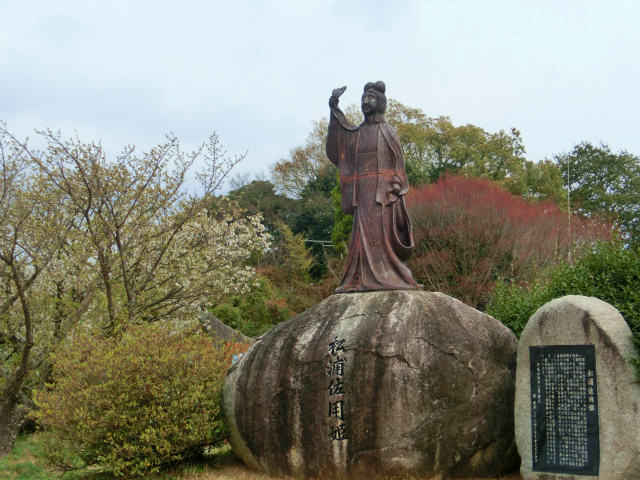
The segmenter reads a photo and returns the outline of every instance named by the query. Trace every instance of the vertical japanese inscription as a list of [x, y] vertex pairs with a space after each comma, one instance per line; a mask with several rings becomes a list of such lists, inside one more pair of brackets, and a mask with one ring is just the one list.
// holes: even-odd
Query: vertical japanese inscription
[[326, 372], [329, 377], [328, 394], [329, 399], [328, 406], [328, 416], [330, 420], [330, 426], [328, 435], [331, 440], [336, 441], [340, 441], [348, 439], [345, 423], [344, 406], [344, 367], [347, 360], [344, 345], [345, 339], [338, 339], [336, 335], [328, 346], [328, 352], [330, 357], [326, 367]]
[[595, 347], [591, 345], [573, 345], [569, 346], [530, 346], [531, 402], [532, 432], [532, 471], [598, 476], [599, 468], [599, 436], [595, 355]]

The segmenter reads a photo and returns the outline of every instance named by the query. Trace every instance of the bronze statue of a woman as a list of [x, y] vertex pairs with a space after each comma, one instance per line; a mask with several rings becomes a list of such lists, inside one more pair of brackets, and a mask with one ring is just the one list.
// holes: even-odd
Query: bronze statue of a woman
[[333, 90], [329, 103], [331, 111], [326, 148], [328, 158], [338, 166], [342, 193], [341, 204], [343, 212], [354, 216], [351, 238], [342, 280], [335, 293], [419, 288], [407, 266], [403, 263], [414, 246], [410, 220], [405, 207], [404, 196], [408, 190], [403, 157], [397, 133], [385, 122], [384, 115], [386, 107], [385, 84], [380, 81], [366, 83], [360, 106], [365, 118], [360, 126], [350, 124], [338, 106], [338, 99], [347, 87]]

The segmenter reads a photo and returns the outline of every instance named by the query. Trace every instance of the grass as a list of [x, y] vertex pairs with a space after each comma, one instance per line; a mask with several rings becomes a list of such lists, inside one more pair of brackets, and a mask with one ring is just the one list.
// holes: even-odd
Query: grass
[[[112, 475], [96, 471], [90, 472], [68, 472], [64, 473], [56, 470], [46, 463], [42, 446], [41, 435], [36, 434], [19, 437], [13, 450], [7, 455], [0, 458], [0, 479], [5, 480], [115, 480]], [[145, 477], [145, 480], [271, 480], [275, 478], [249, 469], [236, 457], [229, 446], [224, 446], [213, 450], [199, 462], [181, 464], [157, 475]], [[521, 480], [520, 476], [516, 473], [503, 478], [503, 480]]]
[[[98, 471], [86, 472], [61, 472], [47, 463], [44, 455], [40, 433], [18, 437], [14, 448], [10, 453], [0, 458], [0, 479], [5, 480], [115, 480], [112, 475]], [[157, 475], [144, 477], [149, 480], [270, 480], [272, 477], [252, 471], [245, 466], [233, 453], [228, 445], [213, 450], [199, 462], [181, 464]]]
[[41, 446], [38, 442], [37, 436], [31, 435], [32, 436], [21, 437], [17, 440], [14, 448], [11, 452], [0, 459], [0, 478], [8, 480], [48, 480], [58, 478], [51, 475], [49, 471], [43, 466], [44, 462]]

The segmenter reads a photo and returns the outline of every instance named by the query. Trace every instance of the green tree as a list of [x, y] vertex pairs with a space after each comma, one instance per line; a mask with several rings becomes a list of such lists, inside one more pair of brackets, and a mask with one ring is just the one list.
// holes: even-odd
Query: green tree
[[572, 152], [556, 155], [555, 159], [562, 172], [564, 184], [569, 185], [571, 209], [581, 214], [603, 216], [615, 222], [621, 229], [627, 240], [637, 244], [640, 240], [640, 157], [623, 151], [614, 154], [607, 145], [594, 146], [586, 141], [574, 146]]
[[315, 263], [303, 233], [294, 234], [286, 224], [279, 222], [276, 226], [271, 247], [262, 257], [258, 270], [258, 285], [242, 295], [233, 295], [227, 296], [211, 310], [213, 314], [226, 324], [251, 337], [259, 336], [278, 323], [288, 319], [293, 313], [299, 313], [313, 305], [323, 298], [317, 294], [309, 284], [311, 279], [310, 272]]
[[563, 207], [566, 199], [566, 191], [564, 187], [562, 172], [554, 162], [545, 158], [544, 160], [537, 162], [526, 161], [525, 166], [525, 173], [527, 190], [524, 196], [531, 199], [540, 199], [553, 201], [557, 205]]
[[524, 148], [519, 131], [514, 128], [508, 133], [504, 132], [490, 133], [477, 126], [469, 124], [456, 127], [448, 117], [430, 118], [421, 110], [408, 107], [391, 99], [387, 111], [387, 120], [397, 131], [401, 141], [410, 182], [414, 184], [432, 183], [446, 173], [463, 173], [470, 176], [482, 177], [502, 183], [513, 193], [522, 194], [525, 189], [521, 183], [524, 171]]
[[[348, 215], [343, 213], [341, 205], [341, 190], [339, 182], [336, 180], [336, 184], [332, 190], [331, 193], [334, 209], [334, 223], [331, 238], [335, 252], [341, 255], [347, 254], [346, 253], [350, 238], [353, 222], [353, 215]], [[336, 176], [338, 176], [338, 172], [336, 172]]]
[[306, 184], [300, 195], [300, 212], [296, 215], [292, 229], [294, 233], [301, 233], [310, 240], [311, 250], [316, 262], [311, 272], [314, 278], [318, 278], [326, 273], [326, 253], [331, 251], [330, 247], [334, 221], [334, 208], [331, 193], [337, 183], [336, 168], [332, 163], [317, 171], [316, 176]]
[[[181, 152], [177, 139], [173, 138], [141, 155], [129, 146], [114, 160], [108, 160], [100, 144], [65, 139], [50, 131], [40, 132], [48, 148], [44, 151], [34, 150], [14, 137], [2, 126], [0, 130], [0, 152], [3, 194], [0, 198], [0, 346], [0, 416], [10, 421], [0, 421], [0, 455], [10, 449], [21, 422], [29, 408], [32, 388], [48, 375], [48, 352], [80, 322], [91, 328], [116, 336], [126, 325], [165, 319], [195, 320], [213, 298], [232, 293], [244, 293], [255, 283], [254, 269], [246, 264], [246, 258], [254, 252], [266, 249], [269, 241], [259, 216], [245, 216], [237, 208], [216, 216], [206, 214], [210, 199], [226, 174], [241, 158], [225, 158], [216, 135], [191, 155]], [[182, 193], [184, 182], [199, 156], [205, 157], [208, 170], [201, 174], [204, 196], [188, 197]]]
[[525, 158], [525, 149], [520, 132], [514, 127], [509, 132], [501, 131], [492, 133], [472, 124], [455, 126], [448, 117], [443, 116], [435, 118], [429, 117], [421, 110], [406, 106], [394, 100], [390, 100], [387, 110], [387, 121], [398, 131], [403, 151], [407, 174], [410, 184], [415, 185], [433, 183], [446, 174], [461, 174], [467, 176], [485, 178], [499, 183], [515, 195], [558, 201], [562, 196], [562, 186], [560, 172], [552, 162], [533, 163]]
[[[252, 251], [265, 248], [260, 217], [246, 217], [238, 210], [226, 212], [222, 219], [207, 215], [208, 199], [220, 185], [222, 174], [242, 158], [224, 160], [221, 156], [223, 150], [215, 134], [195, 152], [188, 154], [182, 152], [177, 139], [173, 138], [141, 155], [136, 155], [133, 147], [126, 148], [114, 161], [107, 160], [99, 144], [62, 139], [59, 134], [43, 132], [49, 148], [44, 156], [24, 149], [44, 179], [60, 191], [69, 210], [78, 221], [77, 229], [87, 233], [88, 247], [96, 265], [90, 274], [99, 276], [99, 295], [106, 303], [104, 326], [111, 335], [122, 325], [190, 314], [205, 306], [208, 298], [231, 289], [247, 290], [254, 272], [244, 267], [244, 260]], [[196, 159], [202, 152], [207, 161], [207, 173], [202, 173], [203, 196], [187, 196], [182, 190], [185, 179]]]
[[314, 263], [309, 246], [307, 246], [305, 237], [302, 233], [294, 234], [292, 230], [285, 224], [281, 222], [277, 225], [280, 237], [274, 249], [274, 254], [277, 264], [290, 278], [298, 280], [306, 281], [310, 280], [310, 270]]
[[236, 189], [230, 191], [227, 196], [231, 199], [237, 202], [238, 206], [245, 210], [247, 214], [252, 215], [261, 214], [263, 219], [263, 223], [270, 233], [277, 231], [277, 224], [283, 222], [291, 228], [294, 224], [295, 219], [300, 210], [300, 202], [296, 199], [287, 197], [284, 195], [276, 192], [276, 187], [272, 182], [264, 180], [255, 180], [247, 184]]
[[278, 161], [272, 168], [272, 178], [277, 190], [289, 198], [297, 200], [295, 212], [292, 219], [286, 222], [295, 234], [301, 233], [308, 239], [316, 263], [312, 269], [312, 276], [317, 279], [326, 273], [326, 252], [331, 243], [334, 215], [331, 193], [336, 184], [336, 168], [326, 157], [325, 148], [328, 122], [325, 118], [315, 122], [306, 140], [305, 145], [293, 148], [289, 158]]
[[[73, 216], [68, 215], [60, 195], [50, 188], [35, 174], [32, 167], [20, 153], [19, 147], [6, 132], [0, 129], [1, 190], [0, 205], [0, 457], [10, 450], [31, 406], [31, 390], [37, 382], [32, 373], [41, 366], [52, 343], [60, 340], [64, 332], [60, 312], [67, 311], [70, 323], [74, 313], [82, 311], [87, 286], [90, 290], [91, 281], [82, 284], [71, 299], [55, 289], [57, 281], [46, 276], [54, 269], [72, 281], [75, 273], [83, 273], [87, 257], [77, 245], [83, 239], [69, 234], [75, 223]], [[65, 260], [69, 256], [78, 262], [75, 269]]]
[[295, 147], [291, 151], [288, 159], [281, 159], [273, 165], [271, 172], [273, 181], [280, 192], [291, 198], [299, 198], [309, 182], [315, 179], [319, 172], [331, 165], [325, 153], [325, 147], [328, 124], [328, 120], [324, 118], [318, 121], [313, 122], [313, 127], [306, 140], [304, 145]]

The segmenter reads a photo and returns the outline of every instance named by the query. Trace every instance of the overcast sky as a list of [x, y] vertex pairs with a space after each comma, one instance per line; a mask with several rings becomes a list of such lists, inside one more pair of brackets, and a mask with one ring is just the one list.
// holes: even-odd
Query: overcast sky
[[0, 0], [0, 120], [21, 137], [37, 128], [50, 127], [87, 140], [101, 140], [108, 152], [116, 154], [123, 145], [132, 143], [144, 149], [163, 141], [165, 132], [174, 132], [187, 148], [203, 141], [215, 129], [229, 153], [249, 153], [236, 172], [268, 173], [269, 166], [305, 140], [312, 122], [328, 114], [327, 101], [333, 87], [348, 85], [341, 104], [357, 102], [366, 81], [385, 80], [388, 95], [431, 116], [448, 115], [455, 124], [471, 123], [492, 131], [517, 127], [522, 133], [529, 160], [539, 160], [570, 149], [583, 139], [640, 154], [640, 1], [503, 0], [341, 1], [135, 1]]

